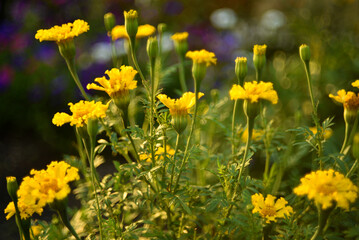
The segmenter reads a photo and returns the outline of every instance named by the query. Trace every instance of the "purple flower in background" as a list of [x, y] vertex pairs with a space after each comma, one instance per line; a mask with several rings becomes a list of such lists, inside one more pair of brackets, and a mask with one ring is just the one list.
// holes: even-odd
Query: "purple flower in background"
[[164, 12], [169, 15], [176, 15], [180, 14], [183, 10], [183, 4], [181, 2], [177, 1], [169, 1], [165, 4], [164, 8]]
[[10, 66], [6, 65], [5, 65], [0, 68], [0, 91], [4, 90], [9, 86], [13, 79], [14, 73], [14, 71]]
[[49, 43], [44, 43], [40, 45], [39, 44], [38, 50], [35, 54], [35, 57], [39, 60], [43, 62], [50, 62], [57, 56], [57, 52], [58, 53], [56, 48], [54, 48], [53, 44]]

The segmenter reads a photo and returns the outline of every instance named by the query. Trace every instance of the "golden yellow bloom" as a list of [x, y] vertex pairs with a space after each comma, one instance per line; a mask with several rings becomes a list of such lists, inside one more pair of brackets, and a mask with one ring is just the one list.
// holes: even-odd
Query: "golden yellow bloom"
[[[138, 39], [146, 37], [153, 35], [156, 31], [156, 29], [154, 26], [147, 24], [143, 25], [140, 25], [137, 32], [136, 37]], [[124, 25], [118, 25], [114, 27], [111, 32], [112, 40], [114, 41], [118, 39], [123, 38], [129, 39], [126, 29]]]
[[82, 127], [86, 124], [87, 124], [88, 119], [93, 119], [102, 118], [106, 116], [106, 113], [109, 103], [105, 105], [100, 102], [91, 101], [91, 102], [81, 100], [81, 101], [75, 104], [71, 103], [68, 104], [73, 115], [69, 115], [66, 113], [59, 113], [59, 112], [55, 114], [52, 120], [52, 123], [57, 126], [61, 126], [66, 123], [70, 123], [71, 126], [76, 125], [76, 127]]
[[206, 63], [206, 65], [207, 67], [211, 65], [212, 64], [216, 65], [217, 60], [214, 53], [212, 52], [207, 51], [203, 49], [199, 51], [189, 51], [186, 53], [186, 57], [192, 59], [194, 63]]
[[112, 98], [119, 97], [130, 90], [137, 88], [137, 81], [134, 80], [134, 78], [137, 73], [131, 66], [121, 66], [121, 69], [113, 68], [110, 70], [106, 70], [105, 74], [107, 74], [110, 80], [107, 80], [105, 76], [100, 78], [96, 78], [94, 82], [98, 82], [102, 86], [96, 85], [98, 84], [92, 83], [87, 85], [87, 89], [92, 89], [97, 90], [104, 91]]
[[[328, 139], [332, 136], [333, 132], [332, 129], [326, 129], [323, 135], [324, 135], [324, 139]], [[309, 129], [313, 132], [314, 136], [317, 132], [317, 127], [311, 127]]]
[[187, 39], [189, 34], [187, 33], [189, 32], [182, 32], [180, 33], [175, 33], [175, 34], [171, 36], [171, 39], [176, 42], [186, 41]]
[[273, 88], [273, 84], [270, 82], [264, 82], [260, 81], [258, 84], [256, 80], [252, 82], [247, 82], [244, 84], [244, 88], [239, 85], [233, 85], [233, 86], [229, 93], [230, 95], [231, 100], [235, 100], [239, 99], [250, 100], [251, 103], [256, 102], [260, 99], [268, 100], [269, 101], [273, 103], [271, 104], [276, 104], [278, 101], [278, 97], [277, 93]]
[[301, 184], [294, 189], [294, 193], [298, 195], [307, 195], [308, 199], [314, 199], [315, 202], [321, 205], [322, 209], [326, 209], [332, 206], [336, 202], [337, 206], [347, 210], [349, 209], [349, 203], [354, 202], [357, 197], [358, 193], [358, 188], [347, 178], [342, 174], [331, 169], [329, 170], [319, 170], [315, 172], [311, 172], [301, 179]]
[[236, 65], [238, 63], [242, 63], [247, 64], [247, 58], [245, 57], [237, 57], [235, 60]]
[[[165, 159], [164, 158], [164, 149], [163, 147], [159, 147], [156, 151], [155, 153], [155, 157], [156, 161]], [[143, 153], [139, 156], [141, 161], [147, 160], [145, 161], [149, 162], [151, 161], [151, 154], [150, 154]], [[168, 157], [170, 157], [174, 155], [175, 151], [176, 150], [172, 149], [168, 144], [166, 147], [167, 158]]]
[[254, 45], [253, 51], [254, 55], [265, 55], [266, 53], [266, 51], [267, 45], [263, 44], [265, 45]]
[[[163, 94], [159, 94], [157, 97], [165, 106], [169, 108], [170, 112], [170, 114], [174, 116], [179, 115], [186, 115], [191, 107], [193, 107], [195, 103], [195, 93], [189, 92], [185, 92], [182, 97], [178, 99], [172, 99], [167, 96], [168, 95]], [[204, 94], [200, 92], [198, 95], [198, 98], [201, 98]]]
[[[335, 100], [340, 103], [342, 103], [345, 109], [352, 110], [358, 110], [359, 108], [359, 95], [357, 95], [353, 92], [349, 91], [347, 92], [343, 89], [342, 89], [337, 92], [337, 96], [332, 95], [334, 94], [329, 94], [329, 97]], [[353, 86], [356, 86], [357, 83], [355, 82], [354, 81]], [[359, 82], [358, 83], [359, 85]]]
[[31, 239], [35, 239], [34, 237], [38, 236], [43, 230], [43, 226], [41, 225], [32, 225], [31, 228], [31, 232], [32, 234]]
[[35, 36], [35, 38], [39, 40], [40, 42], [45, 41], [54, 41], [59, 42], [74, 38], [75, 37], [89, 30], [89, 27], [88, 23], [83, 20], [78, 19], [71, 23], [64, 24], [60, 26], [55, 26], [49, 29], [42, 29], [38, 30]]
[[289, 216], [293, 211], [292, 207], [286, 205], [288, 202], [282, 197], [275, 201], [276, 197], [273, 196], [269, 194], [267, 196], [265, 200], [262, 194], [255, 193], [257, 194], [252, 195], [251, 198], [252, 204], [254, 208], [251, 213], [258, 213], [260, 214], [262, 218], [266, 220], [266, 223], [270, 223], [270, 221], [272, 221], [276, 222], [278, 220], [275, 218], [285, 218], [285, 216]]

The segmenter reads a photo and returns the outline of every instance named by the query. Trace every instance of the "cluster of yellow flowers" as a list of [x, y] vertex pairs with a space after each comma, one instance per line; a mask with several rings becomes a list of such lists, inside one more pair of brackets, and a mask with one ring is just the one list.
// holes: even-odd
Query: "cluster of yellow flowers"
[[301, 179], [301, 184], [293, 190], [298, 195], [307, 195], [308, 199], [313, 199], [316, 203], [320, 204], [323, 209], [331, 207], [335, 202], [337, 206], [347, 210], [349, 209], [349, 202], [353, 203], [357, 197], [358, 193], [358, 188], [347, 178], [342, 174], [331, 169], [329, 170], [319, 170], [315, 172], [311, 172]]
[[[167, 107], [168, 107], [172, 116], [185, 115], [188, 113], [189, 109], [190, 109], [194, 106], [195, 102], [195, 94], [192, 92], [187, 92], [183, 94], [181, 98], [177, 99], [172, 99], [167, 96], [168, 95], [162, 94], [160, 94], [156, 97]], [[204, 94], [200, 92], [198, 95], [198, 98], [201, 98]]]
[[267, 100], [275, 104], [278, 102], [278, 97], [277, 93], [273, 88], [273, 84], [270, 82], [264, 82], [260, 81], [258, 84], [256, 80], [252, 82], [245, 82], [244, 87], [235, 84], [229, 92], [231, 100], [243, 99], [244, 100], [249, 100], [251, 103], [260, 101], [258, 100], [260, 99]]
[[[51, 203], [55, 200], [61, 200], [67, 197], [71, 190], [68, 183], [79, 179], [78, 169], [70, 165], [63, 161], [60, 162], [54, 161], [48, 165], [46, 170], [31, 170], [30, 175], [24, 178], [17, 192], [18, 200], [18, 205], [20, 213], [22, 219], [26, 219], [33, 215], [36, 211], [40, 216], [43, 211], [43, 207], [47, 204]], [[13, 202], [10, 202], [5, 211], [7, 220], [15, 214], [15, 207]]]
[[66, 123], [70, 123], [71, 126], [75, 125], [77, 127], [83, 127], [88, 121], [88, 119], [93, 119], [102, 118], [106, 116], [106, 112], [109, 105], [109, 102], [105, 105], [100, 102], [91, 101], [91, 102], [81, 100], [81, 101], [75, 104], [71, 103], [67, 104], [70, 106], [70, 111], [72, 112], [72, 116], [66, 113], [56, 113], [53, 118], [52, 120], [53, 124], [57, 126], [61, 126]]
[[262, 194], [255, 193], [257, 194], [252, 195], [251, 198], [252, 204], [254, 208], [251, 213], [259, 213], [266, 221], [266, 223], [270, 223], [272, 221], [276, 222], [278, 217], [279, 218], [285, 218], [285, 216], [288, 216], [293, 213], [293, 211], [292, 207], [286, 205], [288, 202], [282, 197], [275, 201], [276, 197], [272, 196], [273, 195], [268, 194], [265, 200]]
[[89, 30], [89, 27], [88, 23], [83, 20], [78, 19], [71, 23], [64, 24], [60, 26], [55, 26], [49, 29], [42, 29], [38, 30], [35, 36], [35, 38], [39, 40], [40, 42], [45, 41], [54, 41], [59, 42], [74, 38], [75, 37]]

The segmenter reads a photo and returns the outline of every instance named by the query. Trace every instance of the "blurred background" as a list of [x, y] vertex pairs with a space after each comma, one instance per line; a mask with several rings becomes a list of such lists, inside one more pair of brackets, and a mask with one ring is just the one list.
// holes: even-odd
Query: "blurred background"
[[[280, 99], [279, 103], [275, 108], [275, 120], [283, 129], [292, 128], [295, 114], [300, 111], [303, 124], [311, 125], [311, 104], [308, 97], [306, 80], [303, 67], [298, 55], [298, 47], [303, 43], [309, 44], [312, 51], [311, 67], [315, 97], [320, 100], [319, 113], [322, 120], [330, 116], [335, 116], [334, 135], [341, 139], [343, 135], [342, 107], [329, 99], [328, 94], [333, 93], [340, 89], [353, 90], [350, 83], [359, 78], [359, 4], [357, 0], [226, 0], [219, 1], [185, 0], [50, 0], [1, 0], [0, 5], [0, 175], [1, 191], [0, 208], [2, 213], [10, 199], [6, 193], [5, 176], [17, 176], [19, 182], [32, 168], [41, 169], [54, 160], [61, 160], [64, 154], [76, 154], [74, 133], [71, 127], [58, 128], [50, 122], [56, 112], [62, 111], [69, 112], [67, 103], [81, 101], [81, 96], [69, 74], [64, 61], [59, 54], [55, 42], [39, 42], [34, 38], [36, 31], [80, 19], [87, 21], [90, 26], [90, 31], [76, 38], [78, 73], [84, 86], [96, 78], [104, 75], [105, 70], [111, 68], [111, 46], [103, 22], [103, 15], [108, 12], [114, 13], [117, 19], [117, 24], [123, 24], [123, 10], [138, 9], [140, 25], [146, 23], [156, 26], [160, 23], [166, 23], [167, 27], [163, 41], [163, 50], [168, 59], [165, 67], [175, 64], [177, 60], [170, 37], [174, 32], [189, 31], [189, 50], [196, 50], [204, 48], [215, 53], [218, 58], [218, 65], [209, 69], [202, 91], [208, 94], [213, 87], [220, 89], [220, 97], [228, 97], [228, 90], [235, 81], [234, 72], [234, 59], [238, 56], [248, 57], [249, 73], [246, 80], [251, 81], [255, 78], [252, 60], [252, 49], [254, 44], [267, 44], [267, 67], [264, 81], [272, 81]], [[17, 230], [12, 218], [8, 224], [3, 213], [0, 216], [0, 236], [7, 228]], [[148, 61], [144, 52], [146, 42], [144, 38], [140, 43], [139, 60], [142, 64]], [[176, 75], [162, 87], [175, 89], [180, 87]], [[118, 54], [125, 55], [123, 41], [116, 42]], [[191, 85], [190, 70], [188, 66], [187, 83]], [[168, 93], [175, 96], [175, 91]]]

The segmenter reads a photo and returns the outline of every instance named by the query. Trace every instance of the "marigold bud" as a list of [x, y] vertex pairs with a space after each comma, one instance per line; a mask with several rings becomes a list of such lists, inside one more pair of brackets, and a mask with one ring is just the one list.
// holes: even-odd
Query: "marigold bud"
[[110, 12], [104, 15], [104, 21], [105, 27], [108, 33], [111, 33], [111, 30], [115, 27], [116, 23], [116, 20], [114, 15]]
[[305, 44], [303, 44], [299, 47], [299, 51], [300, 57], [303, 62], [309, 62], [311, 57], [311, 54], [309, 46]]
[[174, 34], [171, 38], [173, 40], [175, 49], [177, 53], [180, 57], [184, 57], [186, 53], [188, 50], [188, 40], [187, 42], [188, 37], [188, 33], [186, 32], [181, 32], [183, 33], [178, 33]]
[[253, 50], [254, 54], [253, 57], [253, 62], [255, 67], [257, 71], [259, 71], [265, 66], [266, 62], [266, 50], [267, 46], [265, 45], [255, 45]]
[[151, 61], [152, 61], [157, 57], [158, 51], [158, 42], [156, 37], [149, 37], [147, 41], [147, 53]]
[[6, 177], [7, 185], [7, 190], [9, 195], [13, 201], [15, 203], [16, 203], [18, 198], [17, 197], [17, 191], [19, 187], [17, 182], [16, 177], [10, 176], [8, 177]]
[[158, 23], [157, 29], [159, 33], [159, 34], [163, 34], [164, 31], [165, 33], [167, 26], [165, 23], [160, 23], [159, 25]]
[[132, 10], [128, 11], [124, 11], [125, 25], [126, 30], [129, 37], [129, 38], [134, 40], [136, 37], [136, 36], [138, 29], [138, 14], [136, 10]]
[[240, 85], [243, 86], [243, 82], [248, 70], [247, 65], [247, 58], [245, 57], [237, 57], [235, 61], [235, 72]]
[[65, 59], [70, 60], [74, 59], [75, 55], [76, 55], [76, 51], [74, 41], [73, 39], [69, 39], [59, 42], [58, 43], [59, 53], [60, 51], [61, 56]]
[[186, 114], [182, 115], [174, 115], [173, 114], [171, 123], [173, 127], [178, 134], [180, 134], [186, 129], [188, 122], [188, 115]]

